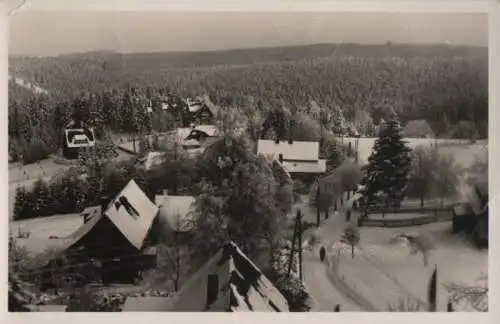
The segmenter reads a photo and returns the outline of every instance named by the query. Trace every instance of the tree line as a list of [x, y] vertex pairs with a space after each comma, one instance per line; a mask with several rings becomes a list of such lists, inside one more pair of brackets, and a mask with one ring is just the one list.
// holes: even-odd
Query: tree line
[[446, 51], [433, 55], [432, 51], [411, 55], [409, 51], [398, 53], [398, 48], [375, 55], [364, 54], [358, 50], [330, 56], [321, 51], [321, 56], [291, 55], [288, 59], [269, 61], [249, 60], [248, 64], [224, 65], [217, 59], [214, 64], [182, 65], [177, 67], [159, 54], [148, 66], [140, 55], [128, 57], [122, 65], [121, 58], [97, 54], [45, 59], [31, 58], [12, 60], [11, 72], [34, 82], [50, 91], [48, 96], [34, 96], [25, 89], [9, 83], [9, 132], [12, 147], [35, 146], [33, 138], [41, 139], [49, 149], [59, 144], [56, 132], [75, 109], [82, 110], [83, 117], [95, 113], [94, 118], [116, 132], [146, 131], [150, 128], [163, 129], [175, 127], [178, 116], [148, 115], [144, 107], [149, 99], [173, 92], [178, 98], [193, 97], [206, 93], [215, 104], [224, 107], [239, 107], [248, 104], [248, 96], [252, 97], [254, 104], [268, 107], [284, 106], [291, 110], [308, 110], [312, 100], [332, 114], [341, 107], [345, 119], [354, 124], [369, 124], [368, 119], [376, 126], [389, 109], [395, 109], [403, 125], [412, 120], [426, 120], [436, 136], [470, 137], [487, 138], [488, 112], [487, 60], [482, 52]]

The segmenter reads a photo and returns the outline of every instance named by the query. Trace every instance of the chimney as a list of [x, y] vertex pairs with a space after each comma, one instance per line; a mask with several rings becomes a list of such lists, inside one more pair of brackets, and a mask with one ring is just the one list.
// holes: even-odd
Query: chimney
[[288, 144], [293, 144], [293, 130], [295, 123], [295, 121], [294, 120], [290, 120], [289, 123], [289, 129]]
[[282, 163], [283, 163], [283, 154], [280, 153], [278, 156], [279, 162]]
[[108, 198], [107, 196], [101, 196], [100, 203], [101, 209], [101, 213], [104, 214], [106, 210], [108, 203], [109, 203]]
[[164, 196], [168, 196], [168, 189], [163, 189], [163, 194]]

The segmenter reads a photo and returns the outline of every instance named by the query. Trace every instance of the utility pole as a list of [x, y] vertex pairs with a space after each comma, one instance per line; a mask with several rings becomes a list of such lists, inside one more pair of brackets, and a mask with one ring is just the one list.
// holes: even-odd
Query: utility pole
[[292, 267], [295, 249], [295, 242], [297, 237], [298, 223], [297, 218], [296, 218], [292, 240], [292, 243], [290, 249], [289, 261], [288, 265], [287, 276], [290, 276]]
[[317, 180], [317, 184], [316, 201], [316, 224], [318, 228], [320, 225], [320, 182], [318, 178]]
[[298, 251], [299, 255], [299, 278], [302, 283], [303, 279], [302, 262], [302, 234], [301, 213], [300, 208], [297, 212], [297, 219], [298, 227], [297, 225], [298, 231], [298, 241], [299, 247]]

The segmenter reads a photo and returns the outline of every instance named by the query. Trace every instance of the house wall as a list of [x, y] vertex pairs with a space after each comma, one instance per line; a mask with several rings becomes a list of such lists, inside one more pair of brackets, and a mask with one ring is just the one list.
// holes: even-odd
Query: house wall
[[[221, 257], [221, 253], [219, 253], [214, 257], [192, 276], [189, 281], [185, 283], [178, 295], [178, 299], [174, 306], [174, 311], [186, 312], [195, 311], [224, 312], [228, 310], [230, 298], [229, 282], [230, 278], [229, 273], [229, 263], [227, 262], [219, 266], [217, 264]], [[207, 290], [208, 276], [211, 274], [217, 274], [219, 283], [218, 297], [216, 301], [210, 305], [210, 309], [206, 309]]]
[[77, 257], [75, 262], [82, 262], [91, 257], [100, 261], [102, 266], [100, 274], [105, 281], [112, 281], [116, 280], [126, 282], [130, 281], [135, 277], [137, 270], [141, 268], [141, 254], [123, 235], [107, 217], [102, 217], [100, 221], [79, 241], [74, 244], [71, 248], [72, 251], [83, 251], [74, 253]]

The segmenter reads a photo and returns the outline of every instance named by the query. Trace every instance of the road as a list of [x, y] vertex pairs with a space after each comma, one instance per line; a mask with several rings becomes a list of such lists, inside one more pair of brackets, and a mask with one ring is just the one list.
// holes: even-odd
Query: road
[[[327, 262], [321, 262], [319, 258], [319, 250], [320, 246], [324, 246], [330, 252], [333, 244], [341, 235], [347, 224], [342, 213], [331, 215], [329, 219], [324, 221], [320, 228], [317, 229], [316, 234], [319, 241], [310, 252], [308, 249], [304, 253], [303, 265], [304, 281], [314, 301], [314, 306], [313, 311], [322, 312], [332, 312], [337, 304], [341, 305], [341, 312], [350, 311], [356, 312], [366, 310], [347, 296], [342, 293], [341, 289], [337, 288], [327, 274]], [[307, 214], [307, 208], [301, 209]]]

